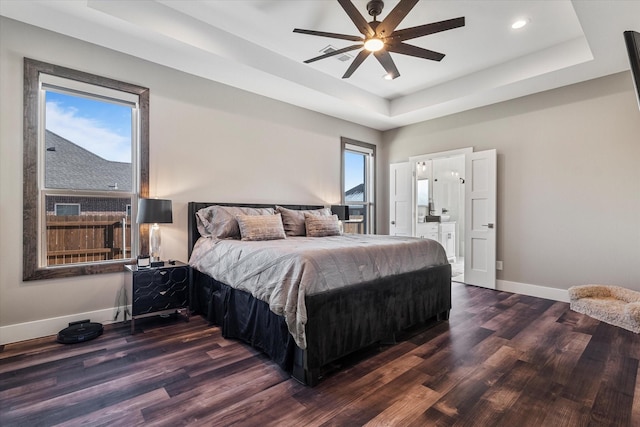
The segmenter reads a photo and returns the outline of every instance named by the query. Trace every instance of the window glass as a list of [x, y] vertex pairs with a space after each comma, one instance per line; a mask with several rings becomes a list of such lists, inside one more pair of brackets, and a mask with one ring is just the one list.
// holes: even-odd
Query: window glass
[[366, 154], [345, 150], [344, 155], [344, 173], [345, 177], [344, 188], [344, 196], [345, 202], [361, 202], [365, 201], [365, 192]]
[[73, 215], [80, 215], [80, 203], [54, 203], [54, 214], [58, 216]]
[[45, 82], [43, 86], [45, 105], [44, 169], [45, 173], [43, 189], [45, 205], [45, 215], [41, 265], [47, 266], [116, 260], [130, 258], [133, 252], [130, 244], [132, 231], [127, 206], [131, 206], [134, 196], [132, 192], [133, 185], [132, 150], [133, 145], [132, 120], [135, 105], [105, 99], [91, 93], [67, 93], [58, 86], [50, 87]]
[[54, 189], [75, 189], [103, 191], [116, 190], [132, 192], [132, 106], [90, 98], [86, 96], [71, 95], [57, 92], [45, 86], [45, 100], [46, 104], [45, 121], [45, 188]]

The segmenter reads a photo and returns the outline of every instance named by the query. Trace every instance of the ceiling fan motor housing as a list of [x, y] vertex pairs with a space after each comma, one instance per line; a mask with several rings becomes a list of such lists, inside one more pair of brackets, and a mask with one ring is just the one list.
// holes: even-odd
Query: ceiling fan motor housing
[[376, 17], [376, 16], [380, 15], [384, 6], [384, 2], [381, 0], [371, 0], [366, 5], [369, 15]]

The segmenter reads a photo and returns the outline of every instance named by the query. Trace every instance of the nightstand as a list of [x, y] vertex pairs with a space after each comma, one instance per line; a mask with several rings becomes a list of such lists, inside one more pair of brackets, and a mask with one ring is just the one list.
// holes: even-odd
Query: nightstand
[[191, 267], [187, 264], [175, 260], [174, 264], [165, 263], [165, 266], [157, 267], [139, 267], [135, 265], [125, 265], [125, 283], [126, 289], [131, 289], [132, 303], [131, 333], [135, 333], [135, 320], [144, 317], [172, 313], [180, 313], [189, 321], [189, 306], [192, 277]]

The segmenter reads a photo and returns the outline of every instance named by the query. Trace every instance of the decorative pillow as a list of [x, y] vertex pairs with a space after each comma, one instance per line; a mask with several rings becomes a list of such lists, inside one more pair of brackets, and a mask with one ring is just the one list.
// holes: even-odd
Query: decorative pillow
[[240, 239], [240, 232], [236, 218], [237, 215], [274, 215], [274, 208], [254, 208], [237, 206], [225, 206], [213, 205], [199, 210], [196, 214], [197, 227], [202, 237], [212, 236], [219, 239], [230, 238]]
[[286, 238], [282, 222], [281, 215], [278, 213], [273, 215], [239, 215], [236, 217], [239, 227], [242, 241], [271, 240], [284, 239]]
[[328, 217], [307, 214], [305, 214], [306, 235], [310, 237], [320, 237], [340, 235], [340, 229], [337, 215], [333, 215]]
[[285, 232], [287, 236], [306, 236], [305, 221], [305, 214], [307, 213], [312, 215], [325, 216], [331, 216], [331, 210], [328, 208], [323, 208], [315, 210], [294, 210], [286, 208], [277, 205], [275, 210], [281, 214]]

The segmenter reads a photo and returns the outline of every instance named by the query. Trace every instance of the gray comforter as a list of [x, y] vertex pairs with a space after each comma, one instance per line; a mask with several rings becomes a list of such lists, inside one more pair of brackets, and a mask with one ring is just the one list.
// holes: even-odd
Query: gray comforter
[[307, 237], [291, 237], [281, 240], [260, 241], [220, 240], [209, 238], [200, 238], [194, 248], [190, 261], [191, 266], [234, 288], [242, 290], [267, 303], [273, 312], [284, 317], [289, 330], [299, 347], [306, 349], [305, 326], [307, 319], [305, 296], [398, 274], [419, 270], [448, 263], [444, 248], [435, 240], [392, 236], [347, 234], [339, 236], [317, 238]]

